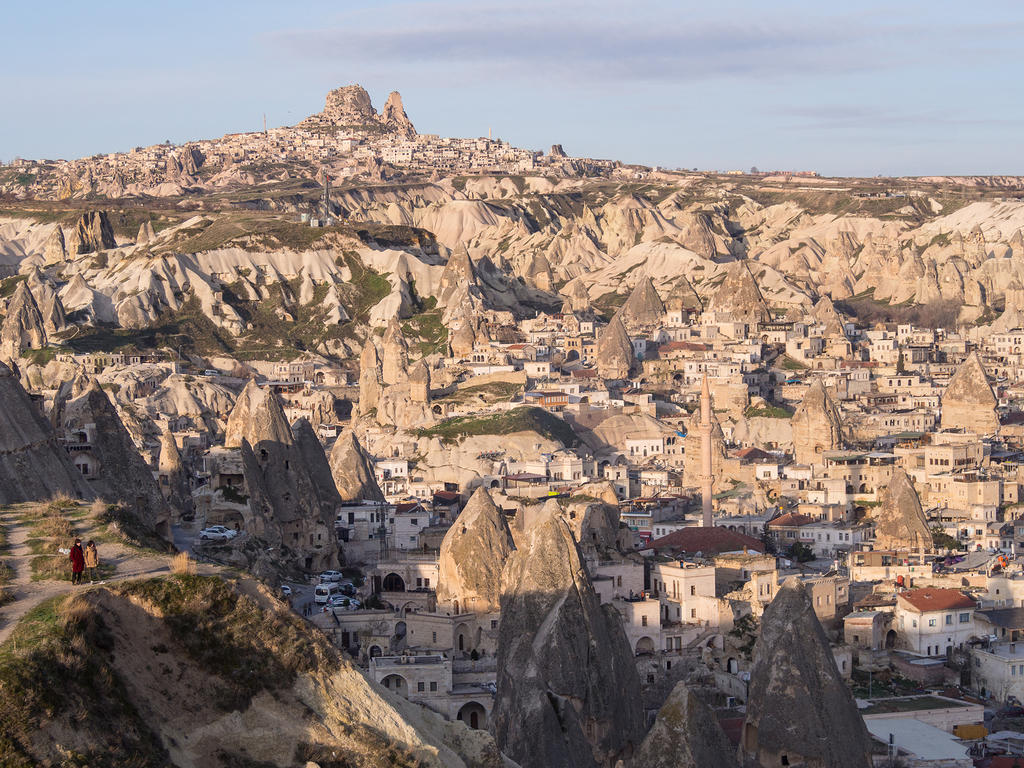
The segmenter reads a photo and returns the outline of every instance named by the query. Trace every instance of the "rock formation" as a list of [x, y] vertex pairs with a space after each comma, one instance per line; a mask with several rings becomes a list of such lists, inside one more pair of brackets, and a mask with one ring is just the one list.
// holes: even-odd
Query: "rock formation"
[[68, 251], [71, 256], [82, 253], [88, 253], [116, 247], [116, 243], [111, 225], [105, 211], [94, 211], [83, 214], [78, 220], [75, 230], [77, 249], [73, 251], [69, 246]]
[[364, 345], [360, 357], [359, 396], [358, 411], [359, 417], [364, 417], [377, 408], [380, 399], [383, 381], [382, 365], [375, 341], [370, 337]]
[[597, 365], [598, 373], [602, 378], [611, 380], [628, 378], [635, 368], [637, 363], [633, 346], [619, 313], [616, 313], [606, 327], [600, 332], [597, 342]]
[[443, 539], [440, 550], [438, 582], [436, 591], [439, 608], [451, 610], [452, 614], [469, 613], [486, 614], [499, 612], [502, 587], [502, 570], [514, 547], [512, 535], [504, 515], [494, 504], [488, 491], [482, 485], [474, 493]]
[[708, 305], [708, 310], [729, 317], [736, 321], [754, 324], [771, 320], [771, 312], [746, 261], [736, 261], [727, 268], [725, 279], [715, 291]]
[[60, 263], [67, 259], [67, 253], [63, 229], [58, 224], [51, 233], [44, 244], [43, 257], [44, 264], [49, 265]]
[[348, 502], [365, 500], [384, 502], [384, 496], [375, 478], [373, 462], [360, 444], [353, 430], [349, 429], [344, 431], [337, 439], [330, 454], [330, 469], [335, 484], [342, 501]]
[[654, 723], [630, 764], [630, 768], [738, 768], [734, 748], [720, 727], [713, 711], [696, 697], [684, 682], [678, 682], [660, 709]]
[[702, 301], [690, 282], [685, 276], [680, 276], [668, 296], [665, 302], [666, 309], [673, 310], [680, 310], [700, 313], [703, 309]]
[[387, 129], [408, 139], [416, 137], [416, 131], [404, 109], [401, 96], [398, 91], [391, 91], [380, 115], [381, 120]]
[[872, 764], [870, 738], [852, 695], [839, 672], [827, 638], [815, 614], [807, 589], [797, 577], [789, 577], [764, 612], [756, 645], [748, 691], [747, 712], [738, 755], [743, 765], [775, 768], [781, 765], [804, 766], [808, 768], [869, 768]]
[[617, 759], [627, 757], [642, 737], [643, 727], [638, 675], [629, 644], [615, 608], [600, 605], [571, 532], [557, 510], [548, 510], [524, 535], [524, 546], [511, 554], [502, 577], [501, 620], [499, 633], [497, 694], [492, 715], [493, 732], [500, 749], [524, 768], [613, 766]]
[[644, 276], [631, 293], [621, 310], [623, 322], [631, 327], [652, 325], [662, 320], [665, 312], [665, 307], [649, 276]]
[[167, 542], [171, 542], [170, 511], [148, 464], [144, 461], [112, 402], [94, 378], [85, 392], [63, 405], [62, 422], [65, 439], [81, 446], [75, 453], [75, 463], [88, 463], [90, 480], [97, 495], [110, 503], [121, 503], [134, 517], [137, 524], [145, 533], [154, 533]]
[[951, 378], [941, 398], [941, 429], [961, 429], [981, 435], [991, 435], [999, 430], [999, 419], [996, 411], [997, 401], [988, 380], [978, 352], [974, 351], [970, 353]]
[[45, 500], [59, 494], [66, 494], [73, 498], [91, 499], [94, 494], [85, 478], [72, 464], [65, 449], [59, 444], [51, 426], [39, 411], [9, 367], [0, 361], [0, 505]]
[[932, 535], [913, 481], [903, 468], [895, 468], [882, 497], [882, 504], [872, 512], [871, 517], [875, 527], [875, 549], [917, 550], [932, 548]]
[[843, 321], [830, 298], [825, 295], [815, 304], [811, 312], [811, 315], [815, 321], [824, 325], [824, 336], [830, 336], [835, 335], [840, 336], [845, 335], [844, 330]]
[[336, 510], [342, 501], [333, 478], [332, 469], [323, 446], [317, 437], [309, 421], [305, 418], [300, 418], [292, 424], [291, 429], [297, 452], [306, 471], [309, 475], [325, 512]]
[[19, 283], [9, 304], [0, 329], [0, 359], [17, 361], [22, 351], [28, 349], [40, 349], [48, 343], [43, 317], [35, 300], [25, 281]]
[[843, 426], [839, 411], [819, 378], [814, 380], [791, 419], [795, 461], [801, 464], [823, 464], [822, 452], [841, 448], [843, 440]]
[[408, 374], [408, 345], [397, 317], [392, 317], [388, 324], [383, 340], [382, 369], [382, 377], [384, 385], [391, 385], [405, 381]]
[[409, 376], [409, 390], [410, 398], [414, 403], [429, 404], [430, 400], [431, 381], [430, 370], [425, 361], [421, 359], [413, 366]]
[[155, 232], [151, 220], [146, 220], [140, 225], [136, 239], [136, 245], [145, 245], [151, 242], [155, 237]]
[[188, 517], [194, 513], [194, 507], [187, 473], [185, 468], [173, 434], [165, 429], [161, 434], [160, 451], [158, 462], [158, 472], [160, 483], [160, 489], [177, 518]]

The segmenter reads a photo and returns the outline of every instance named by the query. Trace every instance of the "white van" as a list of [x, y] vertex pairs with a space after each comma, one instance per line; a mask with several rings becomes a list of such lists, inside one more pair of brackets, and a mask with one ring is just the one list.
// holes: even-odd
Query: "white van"
[[342, 594], [340, 587], [337, 583], [321, 583], [315, 586], [314, 597], [314, 603], [322, 605], [327, 604], [333, 596]]

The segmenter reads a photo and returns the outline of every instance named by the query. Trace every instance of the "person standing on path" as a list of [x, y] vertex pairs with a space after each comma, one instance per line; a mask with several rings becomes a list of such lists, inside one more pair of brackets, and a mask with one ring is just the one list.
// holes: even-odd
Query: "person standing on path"
[[84, 551], [84, 566], [88, 569], [90, 578], [90, 583], [95, 583], [96, 571], [99, 565], [98, 552], [94, 541], [90, 540], [87, 544]]
[[83, 550], [80, 539], [76, 538], [73, 546], [70, 551], [69, 556], [72, 568], [72, 584], [80, 584], [85, 565], [85, 559]]

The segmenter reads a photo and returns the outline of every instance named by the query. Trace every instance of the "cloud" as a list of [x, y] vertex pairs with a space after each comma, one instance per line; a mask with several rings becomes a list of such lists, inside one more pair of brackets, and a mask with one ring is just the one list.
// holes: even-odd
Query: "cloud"
[[604, 84], [617, 81], [690, 82], [719, 77], [823, 76], [874, 70], [911, 58], [894, 43], [908, 35], [908, 30], [897, 22], [881, 25], [866, 17], [791, 18], [747, 13], [701, 15], [674, 4], [653, 3], [625, 4], [607, 2], [503, 5], [490, 7], [450, 0], [446, 2], [391, 5], [373, 14], [357, 12], [341, 16], [336, 24], [324, 28], [286, 30], [274, 34], [269, 42], [290, 58], [387, 66], [461, 70], [463, 77], [469, 67], [482, 79], [520, 79], [546, 77], [563, 82]]

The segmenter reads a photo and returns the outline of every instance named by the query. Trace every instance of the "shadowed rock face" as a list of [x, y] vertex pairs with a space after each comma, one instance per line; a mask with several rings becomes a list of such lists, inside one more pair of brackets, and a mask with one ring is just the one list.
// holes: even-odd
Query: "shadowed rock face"
[[330, 455], [330, 469], [338, 492], [343, 502], [364, 500], [384, 501], [384, 496], [376, 481], [372, 462], [352, 430], [346, 430], [337, 438]]
[[20, 282], [17, 287], [9, 305], [0, 330], [0, 358], [8, 360], [16, 360], [24, 349], [40, 349], [46, 345], [47, 337], [43, 317], [33, 295], [25, 282]]
[[113, 404], [94, 379], [82, 395], [66, 404], [63, 414], [65, 434], [82, 431], [91, 434], [89, 453], [99, 464], [92, 481], [96, 494], [110, 503], [124, 502], [145, 529], [154, 532], [167, 541], [171, 540], [170, 511], [147, 463], [143, 460]]
[[951, 378], [947, 387], [941, 398], [941, 429], [962, 429], [984, 435], [998, 431], [999, 421], [996, 411], [997, 402], [989, 383], [979, 356], [976, 350], [968, 356]]
[[77, 244], [75, 249], [68, 248], [70, 255], [74, 256], [79, 253], [87, 253], [116, 247], [116, 243], [111, 225], [105, 211], [94, 211], [81, 215], [74, 232], [74, 239]]
[[59, 493], [65, 493], [74, 498], [93, 498], [93, 492], [81, 474], [71, 463], [65, 450], [58, 444], [51, 426], [38, 411], [16, 377], [8, 366], [0, 361], [0, 505], [47, 499]]
[[842, 447], [843, 433], [841, 417], [838, 409], [827, 392], [820, 379], [816, 379], [811, 385], [791, 421], [793, 433], [794, 452], [797, 463], [806, 464], [819, 464], [823, 462], [822, 453]]
[[499, 611], [502, 585], [502, 570], [514, 547], [512, 536], [503, 513], [494, 504], [487, 490], [479, 487], [444, 537], [440, 550], [437, 598], [439, 605], [451, 605], [454, 614], [469, 612], [480, 613], [493, 613]]
[[714, 714], [683, 682], [679, 682], [659, 711], [656, 720], [642, 743], [629, 768], [738, 768], [734, 748], [720, 727]]
[[[161, 489], [171, 507], [179, 516], [193, 512], [194, 507], [187, 476], [182, 461], [173, 433], [165, 430], [161, 435], [158, 469], [161, 477]], [[166, 485], [162, 482], [166, 476]]]
[[838, 670], [826, 637], [816, 616], [807, 590], [797, 577], [790, 577], [764, 612], [749, 687], [747, 714], [739, 752], [741, 765], [771, 768], [786, 764], [811, 768], [871, 768], [870, 738], [853, 698]]
[[525, 768], [613, 766], [617, 759], [627, 757], [643, 736], [639, 683], [633, 656], [619, 618], [611, 606], [600, 606], [570, 530], [558, 512], [549, 508], [526, 534], [523, 547], [512, 554], [502, 575], [502, 616], [499, 634], [497, 695], [492, 716], [493, 730], [500, 749]]
[[876, 547], [880, 549], [918, 549], [923, 547], [929, 550], [932, 546], [932, 536], [915, 487], [912, 480], [902, 468], [896, 468], [893, 473], [882, 499], [882, 503], [871, 516], [875, 526]]

